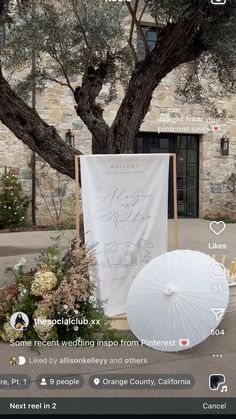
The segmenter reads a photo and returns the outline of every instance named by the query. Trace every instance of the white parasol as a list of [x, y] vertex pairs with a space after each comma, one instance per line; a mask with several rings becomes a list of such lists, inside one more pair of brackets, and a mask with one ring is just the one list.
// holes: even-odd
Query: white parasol
[[130, 287], [127, 300], [127, 315], [129, 326], [136, 337], [145, 345], [157, 350], [170, 352], [183, 350], [194, 346], [205, 340], [220, 323], [227, 308], [229, 296], [229, 286], [224, 267], [220, 264], [216, 266], [215, 260], [209, 256], [200, 252], [187, 250], [177, 250], [162, 255], [154, 259], [141, 270]]

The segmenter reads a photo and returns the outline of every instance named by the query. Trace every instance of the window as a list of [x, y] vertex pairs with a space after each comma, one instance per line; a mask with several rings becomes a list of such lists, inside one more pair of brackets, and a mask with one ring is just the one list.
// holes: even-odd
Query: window
[[[139, 132], [136, 138], [136, 153], [176, 153], [177, 161], [177, 195], [178, 213], [179, 217], [184, 217], [197, 218], [198, 216], [199, 197], [198, 193], [199, 177], [199, 137], [196, 135], [188, 135], [184, 134], [180, 135], [176, 134], [169, 134], [165, 133], [161, 134], [149, 132], [150, 133]], [[173, 218], [173, 198], [172, 173], [171, 175], [172, 166], [170, 166], [169, 209], [169, 217]]]
[[[144, 26], [143, 24], [142, 28], [145, 34], [150, 51], [151, 50], [153, 49], [157, 40], [157, 35], [158, 35], [156, 27]], [[137, 47], [138, 53], [143, 52], [144, 50], [143, 41], [141, 36], [139, 32], [137, 34]]]
[[5, 45], [5, 26], [0, 24], [0, 48], [3, 48]]

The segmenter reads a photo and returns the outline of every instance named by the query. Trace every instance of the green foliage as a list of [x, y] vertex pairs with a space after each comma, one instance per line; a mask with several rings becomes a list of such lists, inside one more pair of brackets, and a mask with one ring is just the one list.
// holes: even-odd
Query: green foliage
[[[25, 11], [20, 6], [16, 7], [15, 20], [7, 34], [6, 44], [2, 57], [2, 65], [5, 70], [12, 72], [13, 68], [24, 71], [24, 79], [19, 79], [15, 87], [18, 93], [25, 99], [30, 92], [34, 78], [31, 71], [32, 52], [36, 57], [36, 84], [39, 91], [45, 88], [47, 80], [67, 85], [72, 91], [75, 87], [78, 77], [86, 72], [89, 66], [95, 66], [107, 60], [108, 56], [112, 62], [107, 80], [108, 90], [102, 99], [108, 102], [116, 96], [116, 84], [118, 80], [125, 84], [132, 65], [132, 61], [129, 48], [125, 45], [126, 37], [124, 25], [124, 19], [127, 14], [127, 10], [124, 4], [105, 2], [98, 0], [89, 1], [81, 0], [37, 0], [35, 14], [31, 10]], [[33, 0], [29, 0], [28, 3], [33, 4]]]
[[37, 265], [38, 263], [39, 268], [49, 268], [56, 275], [59, 280], [61, 280], [62, 276], [62, 262], [63, 264], [62, 257], [62, 251], [60, 247], [59, 246], [59, 235], [58, 239], [58, 243], [54, 243], [56, 244], [44, 250], [42, 250], [37, 260]]
[[[68, 86], [73, 92], [79, 76], [85, 75], [90, 66], [96, 66], [105, 61], [111, 61], [110, 70], [106, 80], [107, 86], [106, 92], [101, 93], [99, 98], [102, 104], [106, 105], [117, 97], [117, 82], [120, 81], [126, 89], [131, 74], [134, 68], [133, 55], [127, 40], [129, 36], [129, 26], [126, 19], [127, 13], [127, 8], [125, 4], [118, 2], [107, 2], [99, 0], [30, 0], [24, 1], [18, 0], [11, 3], [10, 10], [14, 8], [14, 20], [7, 34], [6, 45], [2, 57], [2, 65], [4, 69], [11, 73], [13, 68], [24, 72], [24, 77], [17, 82], [14, 86], [24, 100], [31, 91], [34, 78], [31, 70], [32, 52], [36, 57], [36, 82], [37, 90], [41, 92], [45, 88], [48, 81], [52, 81]], [[190, 8], [194, 8], [202, 13], [202, 23], [199, 29], [199, 36], [197, 42], [204, 43], [205, 51], [197, 61], [182, 66], [182, 77], [177, 91], [190, 103], [199, 103], [204, 105], [212, 115], [224, 117], [223, 113], [218, 111], [213, 97], [235, 93], [235, 81], [232, 68], [235, 68], [236, 56], [235, 51], [236, 31], [236, 0], [227, 0], [225, 7], [212, 5], [210, 0], [146, 0], [146, 11], [151, 14], [161, 32], [163, 26], [167, 26], [180, 19], [187, 14]], [[33, 3], [37, 10], [33, 13]]]
[[4, 23], [9, 20], [8, 9], [10, 1], [8, 0], [0, 0], [0, 20], [1, 24]]
[[25, 313], [31, 318], [37, 307], [37, 298], [31, 295], [30, 288], [28, 285], [27, 289], [25, 286], [25, 289], [26, 291], [20, 300], [19, 304], [15, 306], [15, 310], [17, 311], [21, 311]]
[[149, 0], [147, 1], [148, 7], [148, 9], [152, 16], [156, 19], [159, 24], [164, 24], [172, 22], [176, 22], [179, 18], [190, 5], [193, 4], [194, 0], [193, 1], [189, 0]]
[[26, 212], [27, 208], [29, 204], [29, 199], [25, 196], [23, 194], [21, 182], [19, 181], [15, 175], [10, 174], [6, 175], [3, 175], [0, 180], [0, 228], [13, 228], [21, 226], [25, 224]]
[[199, 41], [204, 44], [205, 51], [197, 60], [182, 65], [181, 70], [182, 75], [176, 91], [185, 98], [188, 103], [198, 103], [204, 106], [211, 115], [216, 117], [225, 118], [226, 116], [225, 110], [219, 109], [215, 98], [219, 98], [234, 95], [236, 91], [235, 76], [234, 71], [236, 63], [236, 51], [235, 47], [236, 39], [236, 2], [233, 0], [227, 0], [227, 2], [223, 7], [214, 5], [207, 1], [199, 0], [192, 1], [184, 0], [180, 2], [180, 11], [182, 14], [181, 7], [195, 4], [202, 12], [204, 23], [201, 28]]
[[106, 341], [113, 341], [121, 342], [122, 338], [127, 341], [128, 340], [130, 340], [130, 336], [121, 334], [121, 333], [114, 329], [110, 326], [111, 327], [107, 327], [104, 332], [103, 335], [102, 339]]
[[24, 266], [25, 268], [26, 261], [24, 258], [20, 258], [16, 264], [12, 267], [8, 267], [5, 272], [7, 273], [5, 274], [10, 274], [16, 284], [21, 280], [24, 275]]

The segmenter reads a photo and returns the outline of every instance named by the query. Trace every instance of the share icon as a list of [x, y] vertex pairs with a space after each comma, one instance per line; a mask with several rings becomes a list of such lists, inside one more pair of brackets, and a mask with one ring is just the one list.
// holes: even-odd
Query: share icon
[[222, 318], [225, 312], [225, 309], [221, 308], [212, 308], [211, 310], [213, 314], [214, 314], [217, 321], [220, 321]]

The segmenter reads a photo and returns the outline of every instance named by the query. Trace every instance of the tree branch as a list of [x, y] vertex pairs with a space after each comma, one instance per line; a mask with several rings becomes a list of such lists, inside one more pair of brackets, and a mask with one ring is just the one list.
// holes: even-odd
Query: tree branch
[[142, 18], [147, 8], [148, 3], [146, 1], [145, 3], [139, 17], [139, 21], [141, 24]]
[[163, 78], [172, 70], [181, 64], [196, 59], [204, 50], [204, 46], [201, 37], [201, 33], [199, 29], [203, 18], [201, 12], [196, 9], [191, 9], [180, 19], [175, 23], [167, 24], [160, 32], [160, 36], [155, 46], [148, 56], [137, 66], [132, 75], [124, 98], [111, 128], [113, 130], [115, 150], [116, 153], [125, 152], [127, 153], [132, 152], [134, 139], [149, 108], [153, 93], [155, 89]]
[[77, 9], [77, 2], [76, 0], [72, 0], [72, 3], [73, 11], [75, 15], [78, 20], [78, 21], [84, 41], [89, 51], [91, 50], [91, 46], [88, 38], [86, 34], [86, 31], [82, 24], [79, 14], [78, 10]]
[[[134, 11], [136, 10], [132, 8], [131, 4], [126, 2], [127, 7], [139, 33], [142, 39], [144, 47], [145, 52], [145, 56], [148, 57], [150, 53], [149, 47], [147, 41], [145, 34], [143, 30], [140, 22], [137, 17], [137, 11]], [[136, 8], [136, 3], [138, 7], [138, 4], [139, 0], [136, 1], [135, 6]]]
[[[130, 28], [130, 32], [129, 37], [128, 44], [130, 48], [134, 58], [135, 64], [136, 66], [138, 62], [138, 57], [134, 46], [133, 43], [133, 35], [135, 22], [134, 21], [134, 17], [132, 16]], [[139, 0], [136, 0], [134, 8], [134, 13], [136, 16]]]
[[75, 166], [74, 162], [76, 154], [79, 154], [79, 152], [66, 145], [53, 126], [48, 125], [45, 121], [41, 119], [37, 112], [25, 103], [11, 88], [5, 79], [0, 68], [0, 121], [18, 138], [33, 151], [40, 155], [51, 167], [72, 178], [75, 178]]
[[[65, 69], [62, 63], [58, 57], [57, 54], [56, 50], [54, 50], [54, 54], [53, 54], [49, 52], [48, 53], [59, 65], [61, 68], [63, 74], [66, 81], [65, 85], [71, 90], [74, 95], [74, 93], [75, 91], [73, 87], [70, 82], [69, 78]], [[55, 79], [54, 81], [56, 81]]]
[[[54, 82], [62, 86], [69, 87], [68, 84], [60, 81], [59, 80], [47, 75], [47, 77], [46, 75], [47, 80]], [[74, 89], [73, 92], [74, 94]]]
[[82, 86], [76, 87], [74, 96], [76, 104], [75, 108], [78, 115], [83, 121], [87, 126], [90, 131], [94, 136], [97, 141], [105, 146], [109, 145], [110, 137], [111, 133], [110, 128], [103, 118], [103, 110], [100, 105], [95, 102], [97, 98], [102, 89], [104, 81], [107, 76], [107, 74], [109, 63], [101, 63], [97, 69], [95, 69], [92, 67], [88, 67], [86, 74], [83, 79]]

